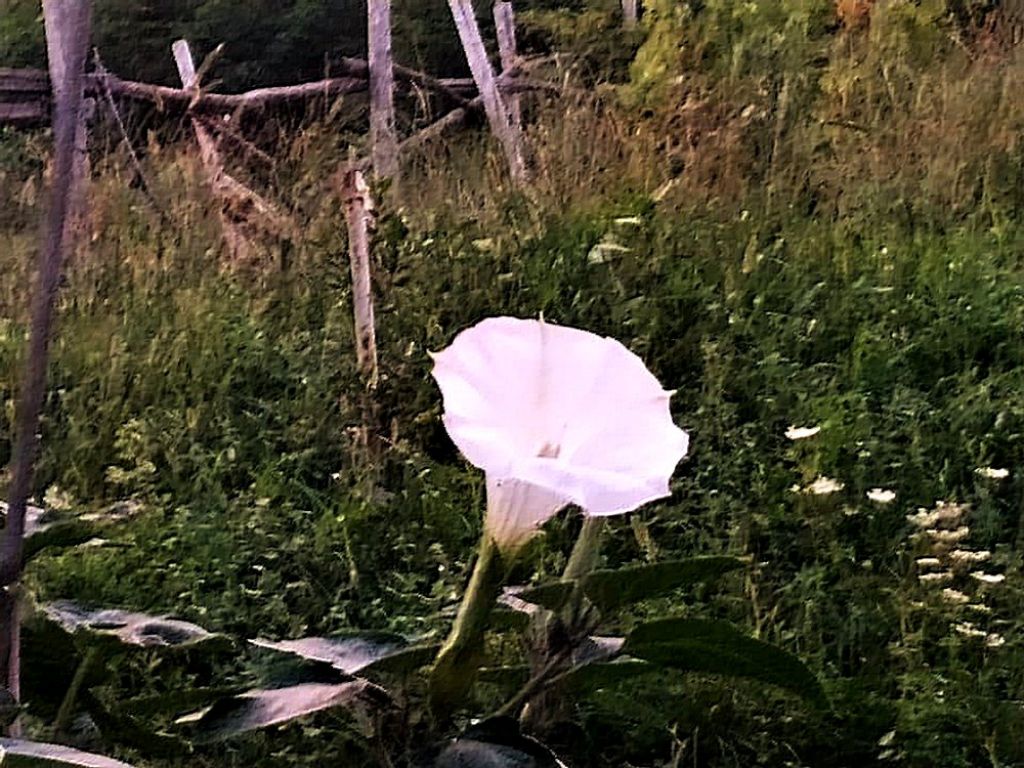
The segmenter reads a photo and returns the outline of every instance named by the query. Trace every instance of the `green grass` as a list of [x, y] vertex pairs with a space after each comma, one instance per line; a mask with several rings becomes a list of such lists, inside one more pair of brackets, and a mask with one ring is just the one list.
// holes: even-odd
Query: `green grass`
[[[669, 90], [581, 96], [536, 109], [530, 131], [539, 169], [530, 197], [511, 192], [495, 149], [473, 133], [410, 160], [402, 184], [383, 192], [374, 256], [381, 380], [371, 397], [382, 453], [369, 463], [356, 437], [367, 396], [355, 368], [342, 208], [323, 182], [347, 150], [330, 118], [276, 148], [276, 165], [258, 183], [300, 222], [301, 236], [287, 249], [266, 247], [261, 264], [222, 268], [215, 207], [187, 150], [150, 144], [145, 168], [167, 219], [162, 223], [127, 184], [117, 151], [98, 159], [90, 236], [69, 271], [54, 348], [37, 490], [58, 487], [89, 508], [134, 498], [144, 511], [115, 536], [121, 548], [76, 550], [36, 561], [29, 578], [39, 594], [176, 614], [239, 636], [289, 637], [359, 627], [440, 634], [464, 583], [482, 516], [482, 477], [462, 461], [443, 431], [428, 354], [486, 315], [536, 316], [614, 336], [634, 350], [675, 394], [672, 411], [693, 440], [667, 500], [614, 523], [604, 554], [609, 565], [697, 553], [750, 555], [755, 567], [716, 590], [694, 590], [638, 610], [724, 617], [802, 656], [823, 679], [835, 711], [814, 715], [780, 694], [696, 678], [609, 690], [577, 704], [580, 728], [557, 736], [574, 764], [744, 766], [1022, 766], [1021, 548], [1024, 540], [1024, 281], [1019, 104], [1006, 88], [1019, 81], [1022, 51], [972, 60], [929, 15], [934, 4], [887, 3], [862, 33], [838, 32], [822, 16], [831, 4], [791, 0], [775, 49], [775, 11], [735, 15], [730, 3], [710, 2], [696, 24], [661, 28], [655, 40], [686, 43], [642, 51], [640, 62], [668, 56]], [[0, 460], [6, 458], [45, 141], [3, 135], [0, 148]], [[970, 547], [992, 550], [992, 569], [1007, 574], [1006, 583], [983, 589], [961, 574], [956, 583], [993, 611], [970, 619], [1007, 639], [991, 649], [953, 629], [970, 616], [917, 582], [912, 561], [925, 553], [905, 515], [945, 499], [969, 504]], [[339, 720], [329, 718], [201, 757], [205, 765], [310, 764], [342, 755], [358, 763]], [[557, 575], [579, 524], [571, 513], [552, 522], [515, 577]], [[176, 683], [158, 663], [119, 666], [107, 693]], [[234, 679], [252, 671], [239, 661], [190, 672], [189, 682]], [[793, 492], [823, 475], [843, 482], [843, 490], [823, 498]], [[822, 427], [818, 436], [794, 443], [784, 436], [789, 425]], [[896, 502], [881, 506], [865, 497], [876, 486], [896, 491]], [[986, 480], [975, 469], [1008, 467], [1008, 480]]]

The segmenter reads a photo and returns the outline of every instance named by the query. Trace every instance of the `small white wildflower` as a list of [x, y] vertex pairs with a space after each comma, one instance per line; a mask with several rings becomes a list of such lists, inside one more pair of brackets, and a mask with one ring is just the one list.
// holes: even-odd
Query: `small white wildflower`
[[956, 544], [969, 536], [971, 530], [966, 526], [962, 526], [954, 530], [928, 529], [926, 532], [935, 542], [945, 544]]
[[1002, 583], [1007, 577], [1003, 574], [988, 574], [980, 571], [976, 571], [969, 574], [976, 580], [985, 584], [995, 584]]
[[966, 606], [969, 609], [977, 612], [983, 614], [992, 614], [992, 609], [988, 606], [982, 603], [973, 603]]
[[916, 564], [919, 569], [929, 569], [941, 567], [941, 561], [935, 557], [921, 557], [916, 560]]
[[953, 574], [946, 572], [940, 572], [936, 573], [923, 573], [918, 575], [919, 582], [923, 584], [943, 584], [951, 582], [953, 578]]
[[829, 495], [845, 488], [843, 483], [834, 479], [822, 476], [818, 478], [806, 488], [807, 492], [813, 495]]
[[999, 480], [1006, 479], [1009, 475], [1009, 470], [1005, 468], [982, 467], [975, 469], [975, 473], [983, 477], [990, 479]]
[[893, 744], [896, 734], [894, 730], [886, 733], [878, 740], [877, 745], [880, 747], [887, 747]]
[[977, 629], [975, 625], [969, 622], [964, 622], [954, 625], [954, 630], [960, 634], [969, 637], [986, 637], [987, 633], [985, 631]]
[[75, 503], [73, 498], [68, 492], [55, 485], [51, 485], [46, 491], [44, 495], [43, 504], [46, 509], [57, 511], [69, 511], [74, 507]]
[[987, 550], [975, 551], [956, 549], [947, 553], [947, 557], [956, 564], [960, 565], [976, 563], [987, 561], [991, 558], [991, 552]]
[[870, 501], [880, 504], [888, 504], [894, 501], [896, 497], [896, 493], [892, 490], [879, 488], [872, 488], [865, 494]]
[[928, 511], [920, 507], [916, 514], [907, 516], [907, 521], [921, 528], [933, 528], [944, 523], [956, 523], [968, 509], [967, 505], [962, 505], [943, 501], [939, 501], [933, 511]]
[[1006, 641], [1004, 637], [995, 633], [991, 633], [986, 638], [986, 647], [995, 648], [1005, 645]]
[[821, 432], [821, 426], [807, 427], [799, 427], [792, 425], [785, 431], [785, 436], [790, 440], [795, 441], [810, 438]]
[[967, 604], [971, 599], [965, 594], [955, 589], [949, 588], [947, 587], [942, 590], [942, 598], [947, 602], [955, 604]]

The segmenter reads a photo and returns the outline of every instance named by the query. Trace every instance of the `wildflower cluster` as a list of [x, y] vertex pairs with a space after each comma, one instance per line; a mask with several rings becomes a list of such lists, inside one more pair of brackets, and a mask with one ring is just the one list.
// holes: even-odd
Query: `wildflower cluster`
[[[991, 551], [972, 549], [966, 542], [972, 532], [966, 518], [969, 512], [968, 505], [940, 500], [933, 510], [918, 509], [916, 513], [907, 516], [907, 520], [918, 530], [912, 536], [922, 547], [914, 562], [918, 583], [937, 589], [941, 600], [953, 608], [971, 612], [982, 618], [993, 611], [985, 602], [985, 588], [1002, 583], [1006, 578], [1004, 574], [989, 572], [986, 568], [992, 558]], [[983, 641], [987, 647], [994, 648], [1004, 645], [1006, 639], [998, 633], [979, 628], [976, 622], [981, 619], [970, 620], [959, 618], [951, 626], [958, 635]]]

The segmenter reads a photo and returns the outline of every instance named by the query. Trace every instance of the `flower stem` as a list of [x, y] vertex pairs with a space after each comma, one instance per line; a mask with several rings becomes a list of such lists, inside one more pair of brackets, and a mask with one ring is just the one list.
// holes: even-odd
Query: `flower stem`
[[574, 546], [563, 574], [565, 580], [577, 579], [592, 571], [596, 565], [599, 557], [601, 541], [606, 525], [604, 517], [586, 516], [579, 534]]
[[483, 639], [491, 609], [499, 593], [503, 577], [502, 556], [492, 538], [485, 532], [482, 538], [476, 563], [450, 634], [438, 654], [430, 678], [430, 702], [434, 717], [443, 722], [465, 698], [472, 686], [483, 654]]

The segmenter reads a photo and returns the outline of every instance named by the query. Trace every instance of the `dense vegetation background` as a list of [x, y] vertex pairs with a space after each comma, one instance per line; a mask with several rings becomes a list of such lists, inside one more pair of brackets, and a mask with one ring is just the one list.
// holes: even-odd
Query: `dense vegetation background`
[[[90, 229], [69, 271], [52, 369], [38, 495], [52, 505], [105, 509], [129, 499], [142, 510], [120, 529], [116, 548], [86, 548], [37, 561], [30, 576], [42, 595], [174, 613], [215, 630], [280, 638], [360, 627], [424, 634], [444, 629], [479, 531], [483, 483], [443, 435], [427, 354], [485, 315], [537, 316], [615, 336], [635, 350], [676, 394], [673, 410], [693, 441], [669, 499], [616, 522], [605, 557], [614, 564], [701, 553], [750, 555], [751, 571], [710, 589], [680, 593], [657, 608], [730, 618], [805, 658], [825, 684], [834, 710], [819, 713], [780, 693], [695, 677], [605, 689], [576, 703], [577, 727], [554, 740], [575, 765], [822, 766], [1024, 766], [1024, 654], [1021, 646], [1024, 427], [1024, 108], [1019, 9], [1011, 2], [778, 0], [774, 2], [651, 0], [639, 31], [623, 31], [614, 9], [595, 2], [565, 8], [523, 3], [521, 35], [527, 54], [565, 54], [541, 74], [571, 86], [564, 96], [527, 103], [537, 174], [530, 197], [511, 191], [487, 134], [468, 131], [407, 159], [401, 182], [382, 191], [375, 255], [382, 376], [375, 398], [388, 451], [368, 466], [353, 435], [364, 413], [354, 364], [343, 217], [326, 179], [362, 138], [356, 103], [337, 104], [259, 132], [271, 163], [238, 162], [301, 226], [294, 242], [268, 245], [265, 263], [226, 270], [216, 215], [189, 144], [135, 134], [161, 218], [142, 197], [116, 135], [95, 144]], [[96, 42], [109, 68], [128, 78], [171, 81], [169, 42], [184, 34], [203, 49], [229, 44], [215, 74], [227, 89], [318, 77], [336, 56], [362, 54], [363, 8], [348, 0], [257, 3], [220, 0], [143, 3], [97, 0]], [[0, 460], [5, 454], [47, 161], [47, 134], [3, 131], [0, 142]], [[195, 757], [149, 759], [156, 765], [368, 764], [340, 718], [327, 717]], [[906, 517], [943, 501], [965, 505], [963, 550], [991, 552], [989, 584], [960, 568], [941, 586], [921, 581], [915, 559], [933, 554]], [[398, 59], [441, 74], [462, 68], [442, 2], [397, 1]], [[170, 667], [155, 656], [121, 662], [102, 691], [112, 702], [134, 690], [248, 679], [254, 666], [237, 659]], [[40, 64], [37, 4], [7, 0], [0, 18], [0, 65]], [[579, 521], [567, 514], [531, 552], [521, 576], [558, 574]], [[821, 476], [844, 486], [827, 496], [804, 491]], [[785, 437], [790, 425], [822, 428], [804, 441]], [[868, 499], [874, 488], [895, 491], [893, 502]], [[45, 680], [33, 705], [45, 717]]]

